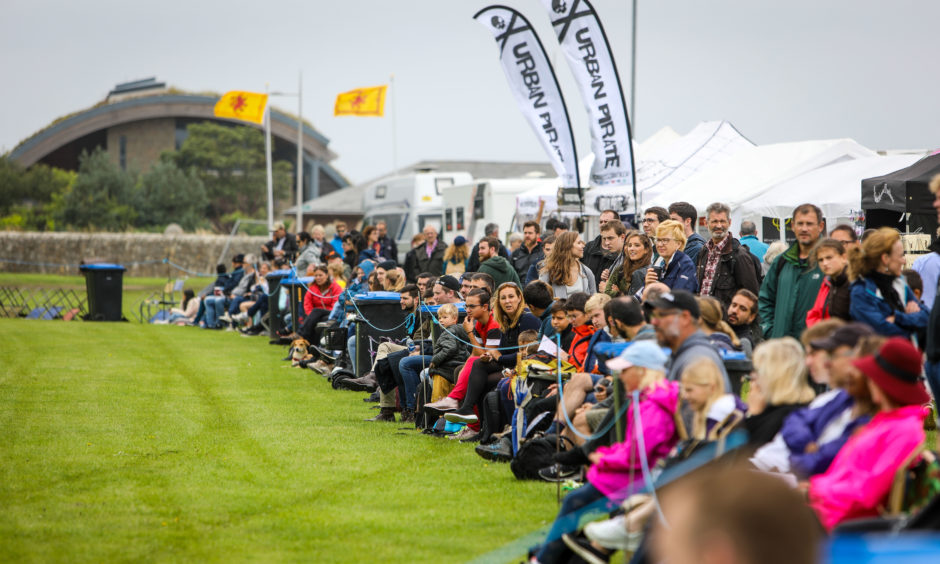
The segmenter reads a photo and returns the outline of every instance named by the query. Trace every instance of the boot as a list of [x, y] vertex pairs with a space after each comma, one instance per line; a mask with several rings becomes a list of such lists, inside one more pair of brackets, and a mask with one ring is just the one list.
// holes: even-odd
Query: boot
[[407, 408], [403, 408], [401, 414], [401, 423], [415, 423], [415, 411]]
[[379, 414], [372, 418], [366, 419], [364, 421], [381, 422], [395, 422], [395, 409], [383, 407], [380, 410]]
[[344, 386], [348, 389], [354, 391], [360, 391], [371, 392], [375, 391], [378, 386], [378, 383], [374, 372], [367, 372], [363, 377], [352, 379], [348, 379], [344, 382]]

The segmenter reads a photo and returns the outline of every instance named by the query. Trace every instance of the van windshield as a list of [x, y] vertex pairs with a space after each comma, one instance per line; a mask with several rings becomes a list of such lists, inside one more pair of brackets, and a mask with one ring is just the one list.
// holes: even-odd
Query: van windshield
[[363, 226], [370, 225], [376, 225], [379, 221], [384, 221], [387, 226], [387, 234], [394, 239], [398, 239], [400, 234], [403, 221], [407, 214], [401, 213], [390, 213], [388, 214], [377, 214], [366, 217], [363, 222]]

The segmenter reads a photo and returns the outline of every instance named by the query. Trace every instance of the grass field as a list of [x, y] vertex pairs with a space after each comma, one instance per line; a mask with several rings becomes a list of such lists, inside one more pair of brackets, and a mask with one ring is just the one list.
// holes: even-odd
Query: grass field
[[99, 323], [0, 319], [0, 432], [4, 442], [0, 458], [0, 561], [88, 562], [149, 561], [461, 562], [480, 557], [504, 561], [521, 552], [493, 555], [493, 551], [548, 524], [557, 512], [554, 485], [516, 481], [506, 465], [488, 464], [473, 453], [472, 446], [424, 436], [397, 424], [362, 422], [374, 413], [357, 393], [335, 391], [312, 371], [285, 367], [283, 350], [260, 338], [244, 338], [232, 333], [132, 323]]

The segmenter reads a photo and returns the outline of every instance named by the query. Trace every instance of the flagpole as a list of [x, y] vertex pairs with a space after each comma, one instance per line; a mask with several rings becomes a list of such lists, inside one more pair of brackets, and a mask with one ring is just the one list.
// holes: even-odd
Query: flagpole
[[[271, 148], [271, 121], [270, 100], [269, 100], [265, 107], [265, 141], [266, 163], [267, 195], [267, 218], [269, 230], [273, 230], [274, 221], [273, 202], [273, 178]], [[269, 94], [269, 84], [266, 83], [266, 94]]]
[[300, 233], [303, 229], [303, 175], [304, 171], [303, 162], [303, 129], [302, 106], [302, 71], [299, 71], [298, 80], [298, 134], [297, 169], [296, 173], [297, 181], [297, 207], [295, 233]]
[[396, 107], [396, 101], [397, 95], [394, 88], [394, 76], [392, 73], [389, 80], [389, 90], [391, 90], [392, 104], [391, 120], [392, 128], [392, 142], [393, 164], [393, 169], [396, 173], [398, 171], [397, 150], [397, 138]]

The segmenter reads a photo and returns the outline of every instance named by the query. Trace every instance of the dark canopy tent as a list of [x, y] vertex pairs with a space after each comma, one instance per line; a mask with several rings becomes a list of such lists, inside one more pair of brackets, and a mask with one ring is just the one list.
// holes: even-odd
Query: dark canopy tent
[[903, 231], [906, 222], [907, 231], [929, 233], [935, 241], [937, 233], [937, 213], [932, 206], [934, 199], [927, 186], [932, 177], [940, 173], [940, 154], [935, 154], [919, 161], [910, 166], [886, 175], [862, 180], [862, 206], [866, 215], [866, 228], [875, 228], [885, 226], [896, 227]]

